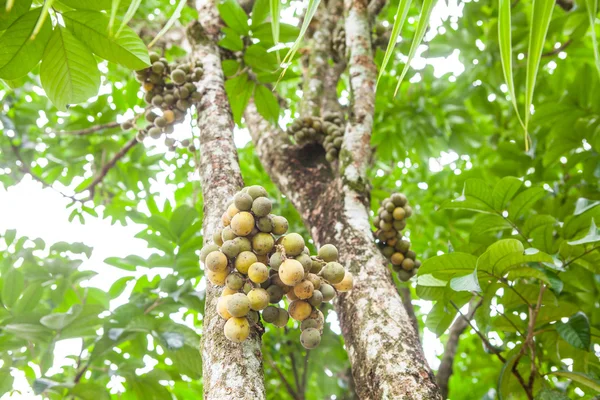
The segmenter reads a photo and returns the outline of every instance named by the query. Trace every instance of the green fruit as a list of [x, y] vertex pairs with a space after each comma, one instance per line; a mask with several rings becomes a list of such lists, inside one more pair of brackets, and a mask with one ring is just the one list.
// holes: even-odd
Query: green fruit
[[154, 122], [157, 127], [164, 128], [167, 124], [167, 122], [165, 118], [161, 117], [157, 117]]
[[251, 251], [252, 247], [251, 243], [249, 239], [245, 237], [236, 237], [233, 241], [239, 248], [240, 252], [247, 251]]
[[340, 264], [336, 262], [328, 262], [325, 266], [321, 272], [323, 278], [327, 280], [331, 284], [336, 284], [342, 281], [345, 275], [345, 271], [344, 267]]
[[390, 199], [394, 204], [394, 205], [402, 207], [403, 206], [407, 203], [407, 199], [405, 195], [400, 193], [393, 193]]
[[229, 258], [231, 259], [237, 257], [240, 252], [240, 248], [239, 247], [234, 241], [235, 240], [227, 240], [229, 241], [225, 241], [221, 247], [221, 251]]
[[222, 241], [224, 242], [226, 241], [233, 240], [237, 237], [230, 227], [228, 226], [224, 228], [223, 229], [221, 232]]
[[270, 323], [274, 323], [277, 319], [279, 315], [279, 308], [274, 306], [269, 306], [263, 310], [262, 313], [262, 317], [264, 321]]
[[154, 139], [159, 139], [162, 134], [162, 132], [160, 128], [156, 127], [151, 127], [153, 128], [148, 129], [148, 135]]
[[268, 197], [268, 194], [264, 188], [260, 186], [256, 185], [248, 187], [247, 193], [252, 197], [253, 201], [254, 200], [260, 197]]
[[251, 325], [254, 325], [258, 323], [259, 319], [259, 314], [257, 311], [251, 310], [246, 317]]
[[294, 258], [301, 263], [304, 269], [304, 272], [307, 273], [311, 271], [312, 267], [312, 260], [310, 256], [306, 254], [303, 253], [296, 257]]
[[254, 201], [252, 205], [252, 211], [256, 216], [261, 217], [265, 217], [270, 213], [272, 208], [272, 204], [270, 200], [266, 197], [259, 197], [254, 200]]
[[154, 120], [158, 117], [157, 116], [154, 112], [150, 111], [147, 111], [145, 115], [146, 122], [147, 121], [151, 123], [155, 121]]
[[278, 310], [278, 314], [277, 318], [273, 324], [279, 327], [283, 327], [286, 326], [289, 320], [290, 315], [288, 313], [285, 309], [279, 308]]
[[328, 302], [332, 300], [336, 295], [336, 292], [334, 288], [330, 285], [326, 283], [322, 283], [319, 289], [319, 290], [322, 294], [324, 302]]
[[271, 256], [269, 260], [269, 264], [272, 269], [273, 267], [273, 270], [278, 271], [281, 264], [284, 260], [282, 255], [280, 252], [276, 252], [271, 255]]
[[155, 95], [152, 99], [152, 103], [153, 105], [158, 107], [162, 104], [164, 100], [162, 96], [159, 95]]
[[171, 78], [173, 82], [179, 85], [184, 84], [186, 79], [186, 75], [184, 71], [181, 69], [176, 69], [171, 72]]
[[268, 294], [269, 294], [269, 302], [272, 303], [279, 303], [282, 299], [284, 295], [283, 289], [279, 286], [275, 285], [271, 285], [266, 289]]
[[314, 290], [311, 297], [307, 300], [313, 307], [318, 308], [321, 304], [323, 301], [323, 295], [321, 291], [319, 290]]
[[322, 269], [325, 263], [319, 260], [314, 257], [311, 257], [312, 262], [312, 266], [311, 267], [310, 272], [314, 274], [318, 274]]
[[164, 71], [165, 67], [165, 66], [162, 62], [158, 61], [156, 61], [152, 63], [152, 67], [151, 68], [154, 73], [160, 74]]
[[272, 232], [273, 228], [272, 220], [270, 216], [260, 217], [256, 222], [256, 227], [262, 232], [268, 233]]
[[402, 269], [401, 269], [397, 271], [397, 275], [398, 279], [404, 282], [409, 281], [412, 276], [413, 275], [409, 272]]
[[146, 136], [144, 132], [140, 131], [136, 134], [136, 140], [141, 143], [145, 138]]
[[234, 203], [236, 208], [241, 211], [247, 211], [251, 210], [253, 202], [253, 201], [252, 197], [248, 194], [246, 193], [240, 192], [235, 195], [234, 199]]
[[409, 251], [410, 246], [410, 242], [409, 242], [405, 240], [400, 240], [395, 244], [394, 248], [398, 251], [405, 254]]
[[318, 329], [320, 328], [319, 325], [318, 321], [314, 319], [307, 319], [303, 321], [302, 322], [300, 326], [301, 331], [303, 331], [310, 328]]
[[232, 290], [241, 290], [244, 285], [245, 281], [244, 277], [239, 273], [236, 272], [229, 274], [226, 279], [226, 286]]
[[133, 128], [133, 123], [132, 125], [131, 121], [126, 121], [121, 124], [121, 129], [125, 131], [129, 130]]
[[250, 301], [246, 295], [241, 293], [236, 293], [228, 297], [227, 304], [227, 311], [234, 317], [242, 317], [248, 314], [250, 310]]
[[150, 52], [152, 53], [149, 53], [150, 62], [153, 63], [157, 62], [160, 58], [160, 55], [154, 52]]
[[208, 254], [214, 251], [218, 251], [219, 250], [219, 246], [215, 244], [211, 244], [205, 246], [201, 249], [199, 257], [201, 262], [204, 263]]
[[190, 106], [191, 105], [190, 102], [184, 99], [181, 99], [177, 101], [176, 104], [177, 109], [183, 112], [187, 111], [187, 110]]
[[281, 244], [282, 244], [285, 250], [286, 256], [291, 256], [293, 257], [301, 254], [304, 249], [305, 245], [304, 239], [299, 234], [295, 233], [291, 233], [283, 237]]
[[319, 345], [321, 340], [321, 336], [319, 330], [312, 328], [308, 328], [301, 332], [300, 341], [303, 347], [307, 349], [314, 349]]
[[337, 261], [338, 257], [338, 251], [336, 247], [330, 244], [326, 244], [319, 249], [318, 253], [318, 257], [322, 259], [323, 261], [328, 262]]
[[287, 219], [281, 216], [273, 216], [272, 219], [273, 230], [273, 234], [278, 235], [282, 235], [286, 233], [288, 229], [288, 223]]

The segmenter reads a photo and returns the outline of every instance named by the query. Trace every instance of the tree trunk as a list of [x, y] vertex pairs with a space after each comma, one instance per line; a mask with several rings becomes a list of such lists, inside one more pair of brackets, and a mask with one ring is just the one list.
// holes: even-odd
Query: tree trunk
[[[219, 19], [214, 2], [207, 0], [198, 5], [202, 23], [197, 23], [191, 26], [188, 32], [189, 39], [193, 46], [193, 58], [203, 61], [204, 75], [199, 85], [199, 89], [203, 96], [198, 107], [201, 157], [199, 171], [204, 201], [203, 231], [205, 244], [212, 243], [212, 234], [221, 224], [221, 216], [225, 209], [225, 205], [243, 185], [233, 134], [234, 125], [228, 100], [224, 87], [224, 80], [216, 38], [219, 31]], [[224, 320], [216, 313], [216, 304], [222, 290], [207, 281], [206, 299], [203, 326], [202, 352], [204, 395], [205, 399], [265, 399], [265, 394], [260, 335], [254, 328], [248, 339], [240, 345], [227, 340], [223, 332]]]

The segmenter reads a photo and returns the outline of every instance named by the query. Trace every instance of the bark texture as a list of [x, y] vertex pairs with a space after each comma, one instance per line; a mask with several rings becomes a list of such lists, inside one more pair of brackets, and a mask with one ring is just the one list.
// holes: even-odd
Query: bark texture
[[251, 102], [246, 112], [246, 120], [255, 144], [258, 155], [268, 173], [281, 190], [293, 203], [306, 223], [317, 246], [330, 242], [339, 248], [341, 262], [355, 275], [355, 286], [352, 291], [341, 295], [335, 303], [352, 366], [356, 389], [361, 399], [440, 399], [433, 375], [424, 358], [419, 340], [389, 272], [386, 261], [372, 239], [367, 207], [349, 186], [345, 185], [325, 160], [323, 149], [319, 146], [299, 148], [291, 144], [285, 133], [261, 118]]
[[[224, 87], [224, 80], [218, 48], [215, 41], [218, 30], [219, 20], [215, 5], [211, 0], [206, 0], [199, 3], [199, 13], [202, 22], [191, 26], [189, 32], [190, 40], [193, 44], [193, 57], [203, 61], [204, 75], [199, 85], [199, 90], [203, 95], [198, 108], [199, 119], [201, 159], [199, 169], [204, 202], [203, 230], [206, 244], [212, 243], [212, 233], [221, 225], [221, 215], [225, 210], [226, 204], [243, 185], [233, 134], [234, 125], [228, 100]], [[204, 394], [205, 399], [265, 399], [265, 394], [260, 335], [254, 328], [247, 340], [241, 344], [231, 343], [223, 334], [224, 320], [216, 313], [216, 304], [222, 290], [207, 281], [206, 299], [204, 316], [202, 349]]]

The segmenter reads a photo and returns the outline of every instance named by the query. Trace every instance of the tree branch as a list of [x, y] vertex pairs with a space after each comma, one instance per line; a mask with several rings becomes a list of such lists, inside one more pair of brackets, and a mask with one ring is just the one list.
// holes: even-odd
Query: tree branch
[[291, 397], [296, 400], [301, 400], [301, 399], [298, 394], [293, 388], [282, 372], [274, 362], [270, 362], [271, 366], [278, 374], [283, 383]]
[[97, 125], [90, 127], [82, 129], [70, 131], [62, 131], [58, 133], [62, 135], [83, 136], [90, 135], [97, 132], [118, 127], [120, 126], [120, 123], [114, 121], [103, 124]]
[[307, 381], [308, 371], [310, 352], [310, 350], [306, 350], [306, 353], [304, 359], [304, 365], [302, 375], [300, 391], [303, 398], [305, 397]]

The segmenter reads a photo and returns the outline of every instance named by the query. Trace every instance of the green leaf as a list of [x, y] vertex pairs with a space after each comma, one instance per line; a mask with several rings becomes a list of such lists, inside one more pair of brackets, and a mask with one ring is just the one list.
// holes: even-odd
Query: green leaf
[[437, 337], [440, 337], [448, 328], [454, 319], [456, 312], [449, 312], [442, 301], [438, 301], [427, 315], [425, 322], [425, 326], [431, 331], [436, 334]]
[[480, 270], [492, 272], [497, 263], [505, 257], [512, 254], [522, 255], [524, 251], [524, 246], [519, 240], [513, 239], [502, 239], [490, 245], [487, 249], [477, 260], [477, 266]]
[[590, 376], [583, 373], [577, 372], [559, 371], [554, 372], [549, 372], [548, 374], [556, 375], [562, 377], [569, 379], [573, 381], [584, 385], [596, 391], [596, 392], [600, 392], [600, 381]]
[[66, 111], [67, 105], [83, 102], [97, 94], [100, 84], [100, 76], [95, 58], [88, 48], [73, 36], [70, 31], [58, 25], [50, 38], [43, 56], [40, 71], [40, 77], [43, 88], [50, 99], [59, 110]]
[[241, 120], [244, 111], [253, 93], [256, 84], [253, 81], [249, 80], [247, 74], [242, 74], [234, 78], [230, 79], [225, 82], [225, 87], [230, 103], [235, 122], [239, 124]]
[[24, 0], [16, 1], [13, 6], [9, 12], [6, 11], [6, 6], [7, 0], [0, 0], [0, 10], [3, 10], [0, 13], [0, 31], [7, 29], [14, 21], [29, 10], [32, 4], [32, 0]]
[[269, 0], [271, 18], [271, 22], [272, 36], [274, 45], [277, 45], [279, 43], [280, 35], [280, 0]]
[[258, 85], [255, 89], [254, 96], [254, 100], [258, 111], [261, 116], [271, 123], [276, 124], [278, 120], [279, 114], [279, 104], [276, 97], [274, 96], [273, 92], [266, 87], [262, 85]]
[[402, 72], [398, 80], [394, 94], [396, 96], [403, 80], [410, 66], [410, 64], [416, 53], [416, 52], [422, 41], [429, 24], [431, 13], [436, 3], [436, 0], [424, 0], [420, 14], [418, 23], [415, 31], [415, 35], [412, 41], [408, 56]]
[[104, 260], [105, 263], [113, 266], [118, 268], [130, 271], [135, 271], [137, 266], [137, 264], [129, 262], [127, 259], [123, 259], [118, 257], [109, 257]]
[[147, 47], [132, 29], [128, 27], [124, 27], [118, 35], [108, 36], [108, 25], [109, 21], [103, 13], [92, 11], [71, 11], [63, 14], [67, 28], [69, 28], [75, 37], [87, 45], [96, 55], [109, 61], [117, 63], [130, 69], [137, 70], [143, 69], [149, 66], [150, 62]]
[[448, 278], [457, 273], [471, 272], [476, 268], [477, 258], [471, 254], [458, 252], [453, 252], [453, 253], [436, 256], [425, 260], [417, 272], [419, 276], [427, 274], [432, 274], [434, 277], [442, 279], [446, 277]]
[[270, 0], [256, 0], [253, 6], [251, 15], [252, 23], [252, 29], [265, 21], [269, 15], [270, 4]]
[[[110, 10], [112, 6], [112, 0], [60, 0], [60, 2], [70, 7], [75, 9], [90, 10], [97, 10], [95, 11], [104, 10]], [[119, 8], [125, 7], [130, 4], [131, 0], [120, 0]]]
[[111, 286], [108, 292], [108, 294], [112, 300], [116, 298], [122, 294], [126, 287], [128, 282], [135, 278], [131, 276], [127, 276], [119, 279], [114, 282]]
[[18, 337], [34, 342], [41, 341], [49, 340], [51, 334], [50, 330], [42, 325], [29, 323], [15, 323], [4, 326], [4, 330], [9, 333], [11, 333]]
[[20, 270], [14, 268], [10, 268], [7, 273], [3, 277], [3, 282], [1, 296], [2, 298], [2, 302], [6, 307], [11, 308], [16, 302], [19, 298], [23, 290], [24, 286], [24, 279], [23, 275]]
[[[0, 397], [12, 390], [13, 386], [14, 379], [10, 373], [10, 368], [0, 368]], [[2, 6], [1, 4], [0, 2], [0, 6]]]
[[590, 325], [588, 317], [582, 312], [578, 312], [569, 319], [566, 323], [560, 322], [556, 324], [556, 329], [559, 335], [568, 343], [574, 347], [579, 349], [588, 350], [590, 346], [590, 342], [591, 338], [590, 333]]
[[173, 25], [176, 21], [180, 18], [182, 9], [186, 4], [187, 0], [180, 0], [176, 8], [171, 16], [167, 22], [159, 32], [154, 36], [153, 40], [149, 43], [148, 48], [151, 48]]
[[500, 276], [516, 268], [521, 267], [528, 263], [553, 263], [553, 258], [549, 255], [536, 249], [529, 248], [523, 253], [516, 252], [508, 254], [496, 262], [492, 267], [492, 271], [496, 274]]
[[600, 205], [600, 201], [595, 201], [589, 200], [585, 198], [578, 198], [576, 202], [576, 206], [575, 210], [573, 214], [575, 216], [582, 214], [587, 211], [599, 205]]
[[78, 399], [85, 400], [110, 400], [111, 397], [105, 385], [98, 384], [89, 382], [79, 382], [69, 391], [69, 395], [74, 396]]
[[[269, 21], [256, 27], [252, 29], [252, 39], [260, 39], [260, 44], [268, 49], [276, 45], [273, 40], [272, 31], [272, 25]], [[279, 25], [279, 43], [286, 43], [295, 41], [299, 34], [300, 30], [299, 28], [293, 25], [283, 23]]]
[[512, 225], [502, 217], [496, 214], [480, 214], [476, 219], [473, 225], [471, 233], [471, 237], [479, 237], [484, 234], [491, 232], [495, 232], [508, 229], [512, 229]]
[[141, 4], [142, 0], [133, 0], [129, 5], [129, 6], [125, 14], [122, 19], [121, 23], [118, 30], [117, 29], [116, 35], [118, 36], [124, 28], [134, 16], [137, 10]]
[[512, 200], [508, 209], [508, 217], [514, 221], [537, 202], [540, 199], [546, 195], [547, 193], [543, 188], [539, 187], [532, 187], [526, 190], [525, 190], [518, 195]]
[[534, 268], [530, 267], [524, 267], [517, 269], [511, 270], [508, 275], [508, 280], [515, 280], [522, 277], [533, 278], [537, 279], [549, 285], [550, 285], [550, 281], [547, 276], [544, 272]]
[[36, 282], [28, 285], [23, 292], [22, 296], [16, 303], [14, 308], [16, 313], [28, 312], [34, 309], [39, 303], [41, 299], [44, 292], [43, 288], [41, 284]]
[[594, 243], [600, 241], [600, 233], [598, 230], [594, 219], [592, 219], [589, 231], [587, 235], [580, 239], [573, 241], [568, 242], [569, 245], [578, 245], [590, 243]]
[[498, 23], [498, 37], [501, 61], [503, 72], [509, 95], [518, 119], [521, 125], [524, 125], [521, 118], [518, 110], [516, 93], [514, 86], [512, 67], [512, 56], [511, 11], [512, 5], [510, 0], [499, 0]]
[[253, 44], [247, 48], [244, 54], [244, 62], [252, 68], [256, 72], [274, 72], [278, 68], [278, 64], [276, 56], [274, 53], [268, 53], [266, 49], [262, 46], [257, 44]]
[[246, 13], [238, 3], [237, 1], [233, 0], [222, 0], [218, 5], [218, 10], [222, 19], [225, 23], [225, 24], [236, 32], [241, 35], [245, 35], [249, 32], [248, 17]]
[[488, 213], [494, 213], [492, 189], [485, 181], [478, 179], [468, 179], [465, 183], [462, 195], [458, 198], [454, 200], [445, 202], [441, 207], [443, 209], [463, 209]]
[[467, 275], [462, 276], [453, 278], [450, 282], [450, 287], [455, 291], [482, 292], [478, 279], [477, 272], [477, 268], [475, 268], [473, 272]]
[[513, 177], [509, 176], [501, 179], [494, 187], [492, 195], [494, 208], [499, 211], [501, 211], [505, 209], [508, 203], [514, 196], [522, 185], [522, 181], [520, 179]]
[[514, 355], [507, 359], [501, 370], [498, 381], [498, 396], [499, 400], [509, 399], [510, 385], [510, 378], [513, 376], [512, 371], [516, 361], [518, 360], [518, 354], [514, 354]]
[[[531, 108], [536, 80], [545, 40], [552, 14], [555, 2], [554, 0], [533, 0], [533, 9], [531, 19], [527, 64], [525, 106], [525, 131], [526, 136], [531, 112]], [[526, 152], [528, 149], [528, 137], [525, 138], [526, 148]]]
[[377, 83], [378, 86], [381, 77], [384, 73], [386, 69], [388, 63], [393, 53], [409, 9], [412, 2], [412, 0], [400, 0], [396, 12], [393, 26], [390, 39], [387, 46], [385, 53], [384, 58], [381, 65]]
[[592, 45], [594, 53], [595, 65], [600, 77], [600, 54], [598, 48], [598, 42], [596, 33], [595, 28], [595, 24], [596, 16], [598, 12], [598, 0], [586, 0], [587, 9], [591, 27]]
[[308, 0], [308, 5], [304, 17], [300, 32], [296, 40], [282, 61], [285, 66], [280, 76], [280, 80], [285, 74], [298, 49], [311, 22], [313, 17], [317, 10], [321, 0]]
[[182, 234], [187, 228], [191, 226], [193, 222], [198, 216], [198, 212], [192, 207], [185, 205], [183, 205], [174, 210], [174, 211], [169, 222], [170, 231], [178, 238], [180, 238]]
[[[241, 37], [234, 31], [230, 28], [224, 27], [221, 31], [226, 35], [217, 43], [221, 47], [233, 51], [242, 51], [244, 48], [244, 44]], [[234, 61], [232, 60], [223, 60], [226, 61]]]
[[547, 388], [543, 388], [536, 396], [533, 400], [569, 400], [568, 396], [567, 396], [563, 393], [556, 390], [552, 390]]
[[51, 23], [48, 19], [45, 21], [35, 39], [31, 40], [31, 36], [34, 30], [37, 21], [41, 14], [41, 7], [30, 11], [24, 14], [11, 24], [0, 38], [0, 78], [11, 80], [19, 78], [25, 75], [35, 67], [42, 57], [43, 53], [52, 31]]
[[7, 231], [3, 234], [6, 245], [6, 246], [10, 246], [13, 242], [16, 236], [16, 232], [18, 232], [14, 229], [9, 229], [11, 230], [5, 230]]
[[63, 329], [73, 322], [78, 316], [81, 313], [82, 307], [79, 303], [71, 307], [66, 313], [53, 313], [45, 316], [40, 319], [40, 323], [48, 328], [59, 331]]

